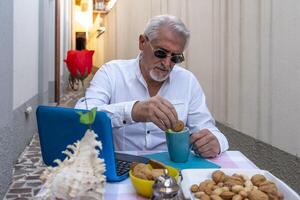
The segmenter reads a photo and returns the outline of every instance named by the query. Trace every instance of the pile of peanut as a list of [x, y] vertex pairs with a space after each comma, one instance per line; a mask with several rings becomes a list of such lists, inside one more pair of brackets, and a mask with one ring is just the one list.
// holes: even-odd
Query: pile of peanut
[[193, 194], [194, 192], [194, 197], [198, 199], [205, 200], [284, 200], [283, 194], [278, 191], [276, 184], [272, 182], [267, 180], [264, 175], [258, 174], [255, 175], [250, 178], [245, 175], [239, 174], [234, 174], [231, 176], [227, 175], [220, 170], [217, 170], [212, 173], [212, 179], [208, 179], [204, 181], [199, 184], [193, 184], [190, 189]]

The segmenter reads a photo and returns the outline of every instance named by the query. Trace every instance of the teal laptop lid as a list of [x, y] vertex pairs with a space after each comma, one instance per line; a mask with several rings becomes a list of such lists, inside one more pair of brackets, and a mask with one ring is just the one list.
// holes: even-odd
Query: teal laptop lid
[[[60, 107], [46, 106], [39, 106], [36, 111], [38, 131], [40, 139], [41, 151], [43, 160], [46, 165], [55, 166], [54, 160], [57, 159], [63, 160], [66, 156], [62, 153], [68, 145], [80, 140], [84, 135], [87, 129], [87, 125], [80, 124], [79, 119], [79, 115], [74, 111], [83, 111], [78, 109]], [[98, 140], [102, 141], [102, 149], [99, 156], [105, 160], [106, 169], [105, 174], [108, 182], [120, 181], [128, 177], [128, 173], [121, 175], [117, 175], [116, 169], [116, 165], [112, 132], [111, 120], [110, 119], [105, 112], [97, 111], [95, 121], [92, 128], [98, 136]]]

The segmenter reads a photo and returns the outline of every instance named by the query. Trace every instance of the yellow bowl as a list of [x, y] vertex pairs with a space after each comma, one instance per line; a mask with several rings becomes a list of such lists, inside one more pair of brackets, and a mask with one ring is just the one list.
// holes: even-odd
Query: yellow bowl
[[[154, 181], [152, 180], [147, 180], [139, 178], [133, 175], [133, 171], [131, 169], [129, 173], [129, 174], [132, 184], [134, 187], [137, 193], [142, 196], [147, 198], [151, 198], [152, 194], [152, 187], [154, 183]], [[173, 177], [174, 177], [176, 181], [178, 180], [179, 172], [178, 170], [172, 167], [168, 166], [165, 167], [168, 169], [168, 174]], [[150, 168], [152, 167], [148, 164], [148, 165]]]

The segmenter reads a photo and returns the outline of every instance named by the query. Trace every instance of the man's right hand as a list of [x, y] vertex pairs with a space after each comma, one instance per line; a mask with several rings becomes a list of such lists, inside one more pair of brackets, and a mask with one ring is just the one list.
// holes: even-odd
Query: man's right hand
[[177, 113], [174, 106], [167, 100], [159, 96], [155, 96], [145, 101], [140, 101], [135, 103], [132, 109], [132, 119], [137, 122], [152, 122], [158, 126], [158, 127], [164, 131], [169, 128], [174, 129], [176, 125], [176, 123], [178, 119]]

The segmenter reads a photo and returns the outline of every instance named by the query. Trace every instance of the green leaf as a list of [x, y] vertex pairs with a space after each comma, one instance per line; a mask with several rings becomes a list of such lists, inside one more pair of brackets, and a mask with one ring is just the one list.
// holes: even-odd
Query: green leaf
[[93, 124], [95, 119], [97, 109], [96, 107], [91, 110], [83, 114], [81, 114], [80, 119], [80, 123], [87, 125], [89, 125]]

